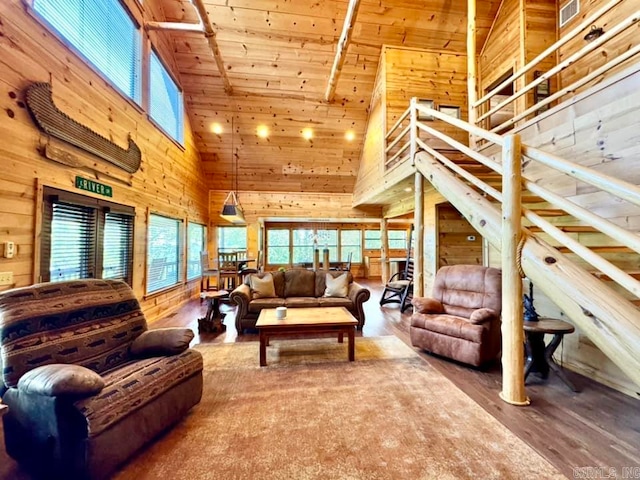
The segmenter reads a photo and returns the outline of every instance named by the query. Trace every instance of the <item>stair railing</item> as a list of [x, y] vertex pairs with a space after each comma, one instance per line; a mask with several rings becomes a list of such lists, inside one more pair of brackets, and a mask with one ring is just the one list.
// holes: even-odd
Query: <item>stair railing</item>
[[[403, 143], [402, 153], [388, 151], [386, 164], [392, 167], [409, 160], [432, 184], [437, 190], [457, 207], [480, 233], [499, 249], [502, 245], [501, 214], [486, 198], [490, 196], [505, 207], [503, 193], [454, 162], [431, 145], [434, 138], [465, 154], [500, 175], [506, 175], [504, 165], [468, 147], [417, 118], [435, 118], [503, 148], [503, 162], [507, 157], [504, 149], [518, 149], [515, 153], [519, 165], [535, 162], [589, 184], [636, 206], [640, 206], [640, 187], [520, 143], [517, 135], [502, 136], [424, 106], [412, 99], [410, 107], [388, 133], [386, 138], [393, 138], [394, 146]], [[525, 227], [521, 229], [521, 269], [530, 278], [575, 321], [597, 346], [637, 383], [640, 384], [640, 360], [636, 352], [640, 339], [640, 314], [634, 306], [617, 292], [605, 286], [590, 273], [568, 260], [557, 250]], [[640, 236], [623, 228], [538, 184], [533, 180], [522, 174], [522, 187], [555, 207], [571, 215], [630, 249], [640, 254]], [[637, 297], [640, 297], [640, 282], [604, 258], [583, 245], [530, 209], [521, 208], [522, 217]], [[580, 283], [564, 290], [552, 283], [566, 280]], [[525, 400], [516, 389], [510, 403], [522, 404]], [[503, 177], [503, 188], [511, 179]], [[575, 290], [577, 296], [580, 301], [571, 298]], [[411, 120], [408, 126], [401, 126], [407, 120]], [[507, 209], [512, 207], [510, 199]], [[503, 394], [509, 390], [505, 386]]]
[[[544, 82], [548, 81], [565, 70], [571, 67], [611, 40], [623, 34], [626, 30], [640, 22], [640, 9], [634, 12], [614, 25], [608, 26], [608, 30], [568, 57], [549, 70], [541, 74], [518, 89], [516, 81], [532, 70], [537, 65], [548, 57], [557, 53], [559, 49], [591, 27], [603, 16], [620, 4], [624, 0], [611, 0], [586, 18], [577, 26], [540, 54], [530, 62], [522, 67], [488, 93], [470, 105], [476, 112], [476, 125], [484, 125], [489, 118]], [[611, 72], [618, 66], [640, 53], [640, 43], [630, 34], [629, 40], [630, 44], [621, 54], [613, 57], [605, 64], [551, 95], [544, 98], [495, 127], [490, 132], [502, 132], [512, 127], [518, 122], [532, 115], [568, 94], [572, 93], [601, 76]], [[507, 87], [514, 85], [514, 93], [493, 107], [487, 107], [489, 101]]]

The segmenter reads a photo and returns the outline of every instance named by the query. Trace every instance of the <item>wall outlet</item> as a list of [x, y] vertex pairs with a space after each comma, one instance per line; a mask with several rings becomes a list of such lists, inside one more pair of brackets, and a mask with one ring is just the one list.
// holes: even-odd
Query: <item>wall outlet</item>
[[13, 272], [0, 272], [0, 285], [9, 285], [13, 284]]
[[15, 253], [15, 243], [12, 241], [8, 241], [4, 242], [4, 257], [9, 259], [14, 257]]

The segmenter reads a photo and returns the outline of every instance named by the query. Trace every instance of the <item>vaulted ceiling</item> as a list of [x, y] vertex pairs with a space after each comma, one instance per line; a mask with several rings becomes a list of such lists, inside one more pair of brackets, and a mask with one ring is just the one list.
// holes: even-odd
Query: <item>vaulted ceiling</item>
[[[382, 44], [465, 53], [466, 49], [466, 0], [361, 0], [350, 45], [332, 103], [324, 102], [324, 96], [349, 2], [344, 0], [204, 0], [208, 16], [213, 27], [232, 94], [227, 94], [207, 39], [200, 32], [163, 31], [173, 46], [188, 113], [210, 188], [216, 190], [228, 190], [234, 187], [234, 169], [238, 170], [237, 189], [300, 192], [352, 192], [357, 174], [370, 101]], [[198, 14], [190, 1], [160, 0], [166, 21], [198, 23]], [[482, 47], [500, 2], [479, 0], [477, 19], [478, 48]], [[271, 130], [268, 139], [258, 138], [255, 130], [261, 123]], [[313, 140], [306, 140], [300, 135], [304, 128], [313, 128]], [[212, 133], [212, 124], [223, 124], [223, 134]], [[345, 140], [345, 132], [350, 129], [356, 133], [353, 141]], [[237, 168], [232, 163], [232, 143], [237, 155]]]

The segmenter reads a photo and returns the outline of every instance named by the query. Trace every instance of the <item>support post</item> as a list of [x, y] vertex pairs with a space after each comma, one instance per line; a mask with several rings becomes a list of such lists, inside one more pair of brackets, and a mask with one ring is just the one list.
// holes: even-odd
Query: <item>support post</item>
[[417, 109], [416, 111], [417, 97], [412, 97], [410, 101], [410, 128], [409, 132], [410, 136], [410, 157], [411, 165], [414, 166], [415, 164], [415, 156], [417, 153], [417, 140], [418, 136], [417, 119]]
[[383, 218], [380, 225], [381, 237], [381, 268], [382, 284], [385, 286], [389, 279], [388, 247], [388, 219]]
[[499, 396], [506, 402], [515, 405], [527, 405], [531, 403], [525, 393], [524, 382], [524, 336], [523, 325], [522, 280], [520, 275], [518, 247], [522, 236], [521, 217], [521, 163], [522, 153], [519, 135], [507, 135], [505, 139], [502, 153], [503, 167], [502, 185], [503, 185], [501, 250], [502, 270], [502, 354], [503, 386]]
[[[477, 117], [474, 105], [477, 100], [477, 61], [476, 57], [477, 53], [476, 40], [476, 0], [468, 0], [467, 9], [467, 79], [468, 101], [468, 119], [469, 123], [475, 126]], [[476, 143], [474, 135], [469, 134], [469, 146], [475, 149]]]
[[415, 171], [415, 183], [414, 187], [415, 193], [414, 223], [415, 241], [413, 252], [414, 266], [414, 296], [419, 297], [424, 297], [424, 179], [421, 172]]

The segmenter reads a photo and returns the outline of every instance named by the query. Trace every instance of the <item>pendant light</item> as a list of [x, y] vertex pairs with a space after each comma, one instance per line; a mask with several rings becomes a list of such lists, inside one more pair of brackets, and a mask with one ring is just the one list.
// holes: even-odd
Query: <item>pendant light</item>
[[222, 211], [220, 216], [229, 222], [235, 224], [245, 224], [246, 222], [237, 197], [238, 183], [238, 162], [236, 153], [234, 149], [234, 118], [232, 115], [231, 142], [232, 170], [233, 179], [232, 184], [232, 189], [225, 199]]

